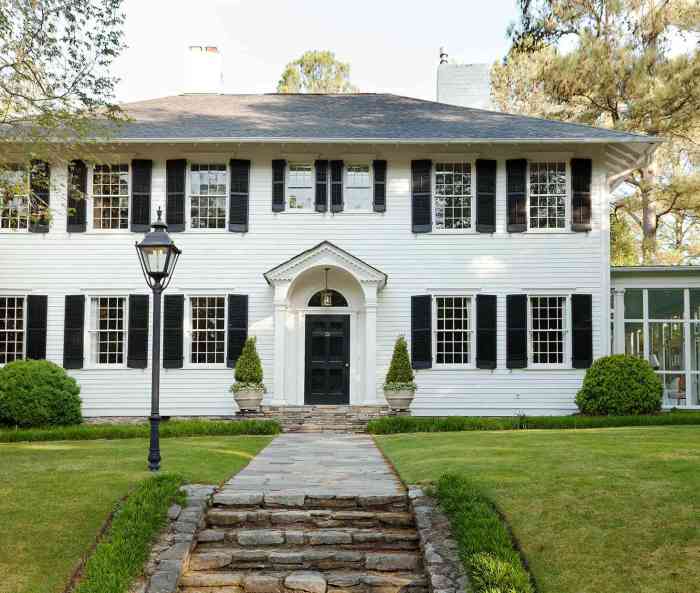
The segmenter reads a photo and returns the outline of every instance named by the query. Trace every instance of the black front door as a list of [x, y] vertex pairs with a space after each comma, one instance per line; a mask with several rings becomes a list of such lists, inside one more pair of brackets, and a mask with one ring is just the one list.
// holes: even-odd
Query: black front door
[[305, 404], [349, 404], [349, 315], [306, 315], [306, 359], [305, 382]]

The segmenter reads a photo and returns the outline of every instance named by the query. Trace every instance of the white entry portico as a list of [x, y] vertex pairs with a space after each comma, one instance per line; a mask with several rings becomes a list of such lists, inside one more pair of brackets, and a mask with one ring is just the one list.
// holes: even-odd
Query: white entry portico
[[[313, 248], [299, 254], [265, 273], [264, 277], [273, 289], [274, 309], [274, 400], [268, 403], [275, 405], [304, 405], [307, 386], [307, 325], [311, 317], [330, 314], [349, 317], [349, 354], [347, 363], [349, 376], [349, 405], [369, 405], [383, 403], [378, 393], [376, 363], [376, 338], [377, 294], [386, 284], [386, 274], [328, 241], [324, 241]], [[326, 277], [329, 288], [344, 296], [347, 306], [337, 307], [316, 306], [311, 297], [326, 287]]]

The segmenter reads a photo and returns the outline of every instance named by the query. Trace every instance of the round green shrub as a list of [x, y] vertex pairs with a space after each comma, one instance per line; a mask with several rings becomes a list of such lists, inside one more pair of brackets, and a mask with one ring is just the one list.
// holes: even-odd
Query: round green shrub
[[0, 424], [11, 426], [29, 427], [69, 425], [82, 423], [80, 389], [76, 381], [66, 373], [64, 369], [54, 363], [44, 360], [19, 360], [7, 364], [0, 371]]
[[236, 392], [242, 389], [249, 389], [264, 390], [262, 365], [256, 349], [256, 341], [255, 337], [248, 337], [242, 351], [236, 363], [234, 371], [234, 377], [236, 382], [232, 387], [232, 391]]
[[653, 414], [661, 409], [663, 390], [661, 380], [647, 361], [640, 358], [624, 355], [613, 355], [597, 359], [586, 373], [581, 390], [577, 393], [576, 404], [582, 413], [588, 415], [632, 415]]

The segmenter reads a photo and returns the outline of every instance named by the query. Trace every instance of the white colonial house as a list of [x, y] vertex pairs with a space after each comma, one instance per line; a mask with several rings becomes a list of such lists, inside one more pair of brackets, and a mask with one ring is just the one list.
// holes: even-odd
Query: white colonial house
[[[384, 94], [328, 95], [214, 95], [177, 95], [124, 106], [132, 119], [107, 143], [88, 147], [84, 160], [35, 164], [50, 175], [50, 220], [32, 221], [21, 199], [4, 205], [0, 219], [0, 364], [22, 357], [45, 357], [65, 367], [80, 383], [85, 416], [147, 416], [150, 402], [150, 296], [133, 247], [162, 209], [169, 233], [183, 252], [163, 303], [161, 413], [167, 416], [229, 416], [237, 412], [231, 392], [232, 370], [246, 336], [256, 335], [267, 387], [266, 406], [316, 405], [385, 406], [382, 385], [397, 336], [408, 338], [418, 389], [411, 413], [419, 415], [563, 414], [575, 411], [574, 396], [591, 361], [635, 339], [639, 353], [651, 358], [660, 332], [695, 334], [691, 319], [700, 295], [683, 285], [683, 310], [675, 297], [663, 330], [656, 327], [657, 297], [641, 278], [617, 300], [627, 319], [612, 337], [608, 215], [609, 193], [621, 175], [649, 157], [656, 143], [652, 138], [590, 127], [466, 108]], [[670, 366], [668, 376], [694, 382], [695, 396], [673, 405], [697, 405], [697, 376], [687, 347], [680, 370]], [[20, 164], [13, 173], [30, 188], [34, 177]], [[3, 162], [14, 163], [11, 147], [4, 146]], [[333, 291], [329, 307], [319, 296], [326, 289]]]

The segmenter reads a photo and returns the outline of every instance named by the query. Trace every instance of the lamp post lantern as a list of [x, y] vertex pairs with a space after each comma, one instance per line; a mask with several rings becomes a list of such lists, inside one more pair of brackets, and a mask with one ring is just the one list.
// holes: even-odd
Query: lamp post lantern
[[136, 249], [146, 282], [153, 292], [152, 378], [151, 393], [150, 442], [148, 463], [150, 471], [158, 471], [160, 467], [159, 427], [160, 419], [159, 409], [160, 367], [161, 299], [162, 293], [170, 283], [176, 265], [181, 253], [167, 233], [167, 225], [161, 221], [162, 212], [160, 207], [157, 212], [158, 219], [152, 226], [152, 230], [148, 232], [140, 243], [136, 242]]

